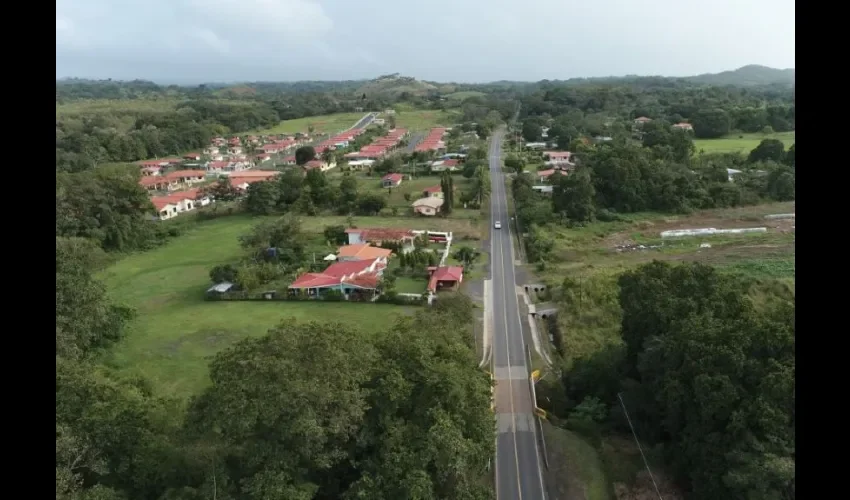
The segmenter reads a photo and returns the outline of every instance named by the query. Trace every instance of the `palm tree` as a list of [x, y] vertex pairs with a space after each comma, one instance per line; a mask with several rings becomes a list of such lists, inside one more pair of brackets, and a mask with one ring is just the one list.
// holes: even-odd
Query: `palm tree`
[[483, 164], [476, 169], [475, 175], [473, 178], [473, 182], [471, 194], [473, 199], [479, 207], [483, 205], [484, 201], [489, 197], [491, 188], [489, 173], [487, 169]]

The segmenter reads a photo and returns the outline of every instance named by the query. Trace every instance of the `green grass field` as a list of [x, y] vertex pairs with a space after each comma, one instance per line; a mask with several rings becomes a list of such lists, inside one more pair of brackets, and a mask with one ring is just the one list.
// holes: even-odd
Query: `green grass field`
[[[281, 321], [296, 320], [338, 320], [376, 330], [390, 326], [399, 315], [408, 313], [409, 309], [391, 305], [343, 303], [296, 302], [207, 302], [203, 300], [204, 291], [210, 286], [208, 274], [212, 266], [232, 261], [240, 255], [237, 238], [261, 219], [236, 216], [201, 223], [163, 247], [144, 253], [128, 256], [107, 269], [101, 274], [113, 299], [136, 308], [138, 316], [130, 325], [126, 336], [107, 357], [109, 362], [130, 373], [144, 374], [164, 394], [185, 398], [196, 393], [208, 383], [207, 366], [210, 356], [243, 338], [262, 335]], [[309, 220], [306, 229], [320, 230], [332, 220]], [[376, 221], [374, 226], [387, 226]]]
[[56, 105], [56, 118], [82, 115], [99, 114], [112, 114], [116, 112], [168, 112], [173, 110], [180, 101], [175, 99], [149, 99], [123, 100], [101, 99], [92, 99], [88, 100], [77, 100], [70, 102]]
[[608, 500], [612, 498], [608, 480], [602, 460], [596, 449], [589, 443], [573, 432], [544, 422], [543, 427], [544, 437], [546, 441], [549, 463], [550, 467], [546, 474], [548, 481], [550, 495], [554, 498], [570, 498], [590, 500]]
[[474, 97], [482, 97], [486, 95], [484, 92], [474, 91], [458, 91], [444, 96], [446, 99], [456, 101], [462, 101], [469, 98]]
[[257, 131], [254, 133], [265, 134], [284, 134], [307, 133], [310, 126], [314, 126], [314, 133], [325, 134], [334, 134], [351, 127], [357, 123], [366, 113], [355, 112], [357, 113], [341, 113], [328, 115], [308, 117], [283, 121], [276, 126], [269, 129]]
[[778, 139], [782, 141], [787, 149], [795, 142], [795, 131], [771, 134], [767, 135], [763, 134], [744, 134], [740, 136], [731, 136], [719, 139], [695, 139], [694, 142], [696, 149], [696, 153], [703, 151], [706, 153], [748, 153], [756, 147], [764, 139]]
[[396, 126], [415, 131], [424, 131], [436, 127], [449, 127], [458, 121], [459, 114], [455, 112], [435, 110], [403, 110], [396, 107]]

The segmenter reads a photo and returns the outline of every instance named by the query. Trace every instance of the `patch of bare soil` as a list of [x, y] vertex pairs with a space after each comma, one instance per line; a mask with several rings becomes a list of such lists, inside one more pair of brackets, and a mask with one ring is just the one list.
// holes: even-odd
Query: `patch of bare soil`
[[708, 228], [725, 229], [733, 229], [753, 227], [766, 227], [769, 233], [794, 233], [795, 219], [766, 219], [758, 217], [743, 215], [737, 218], [719, 215], [715, 212], [703, 212], [684, 218], [672, 218], [653, 221], [637, 221], [627, 230], [609, 235], [602, 241], [606, 248], [613, 249], [636, 245], [633, 236], [637, 234], [645, 238], [659, 238], [661, 232], [671, 230]]

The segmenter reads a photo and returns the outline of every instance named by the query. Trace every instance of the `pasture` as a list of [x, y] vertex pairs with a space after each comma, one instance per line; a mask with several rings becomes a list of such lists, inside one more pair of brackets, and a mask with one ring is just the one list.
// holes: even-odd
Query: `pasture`
[[364, 112], [356, 112], [352, 113], [340, 113], [328, 115], [314, 116], [282, 121], [277, 126], [263, 130], [254, 132], [263, 135], [274, 134], [289, 134], [302, 133], [307, 134], [310, 127], [313, 126], [315, 134], [334, 134], [347, 129], [356, 124], [366, 113]]
[[795, 143], [795, 131], [770, 134], [746, 134], [732, 135], [718, 139], [695, 139], [694, 142], [697, 155], [701, 152], [710, 153], [739, 153], [748, 154], [751, 150], [755, 149], [762, 140], [767, 139], [777, 139], [782, 141], [785, 145], [786, 150]]
[[[409, 313], [410, 309], [398, 306], [379, 304], [299, 302], [208, 302], [203, 300], [205, 290], [210, 286], [209, 271], [213, 266], [234, 261], [242, 254], [236, 238], [262, 219], [242, 216], [234, 216], [199, 223], [193, 228], [160, 248], [125, 257], [100, 274], [114, 300], [134, 307], [138, 314], [129, 326], [126, 336], [107, 356], [110, 363], [129, 374], [144, 374], [161, 393], [184, 399], [196, 393], [208, 384], [207, 366], [210, 356], [244, 338], [263, 335], [272, 327], [283, 321], [336, 320], [358, 325], [368, 332], [378, 331], [390, 326], [400, 315]], [[305, 230], [319, 232], [328, 224], [344, 222], [344, 218], [305, 218]], [[368, 223], [358, 217], [361, 226], [391, 226], [377, 221]], [[404, 223], [398, 221], [396, 227], [405, 227]]]

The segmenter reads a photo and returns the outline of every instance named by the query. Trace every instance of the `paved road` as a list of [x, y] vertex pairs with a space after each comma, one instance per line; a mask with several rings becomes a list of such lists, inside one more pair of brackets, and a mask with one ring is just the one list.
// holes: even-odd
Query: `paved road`
[[426, 134], [423, 132], [411, 134], [408, 140], [408, 143], [405, 150], [406, 153], [412, 153], [417, 145], [423, 140]]
[[365, 116], [349, 129], [358, 128], [365, 128], [376, 118], [377, 114], [373, 112]]
[[491, 221], [501, 221], [502, 229], [491, 228], [491, 272], [493, 300], [492, 352], [496, 384], [495, 395], [497, 427], [495, 474], [497, 500], [545, 500], [545, 495], [529, 379], [529, 368], [526, 363], [525, 344], [516, 291], [515, 259], [512, 245], [510, 218], [507, 207], [507, 197], [501, 165], [501, 145], [504, 134], [503, 128], [494, 134], [491, 141], [489, 154], [492, 185], [491, 202]]

